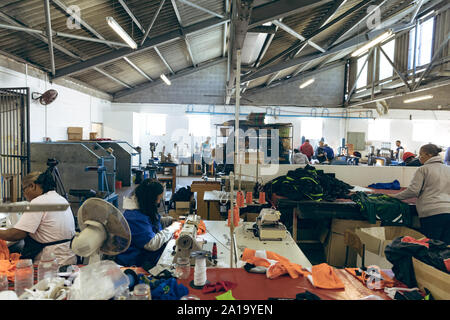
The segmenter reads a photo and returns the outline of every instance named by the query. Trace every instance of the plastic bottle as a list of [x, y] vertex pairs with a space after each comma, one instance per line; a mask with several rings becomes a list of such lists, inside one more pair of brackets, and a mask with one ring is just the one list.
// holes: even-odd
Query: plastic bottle
[[133, 292], [133, 300], [151, 300], [151, 293], [149, 285], [143, 283], [135, 286]]
[[57, 274], [59, 266], [54, 254], [52, 253], [46, 253], [48, 254], [43, 254], [43, 255], [38, 265], [38, 281], [40, 281], [44, 279], [45, 278], [53, 278], [57, 276]]
[[22, 259], [18, 261], [16, 266], [15, 281], [14, 286], [15, 284], [14, 290], [18, 297], [26, 291], [24, 290], [32, 287], [34, 283], [34, 271], [32, 261], [31, 259]]

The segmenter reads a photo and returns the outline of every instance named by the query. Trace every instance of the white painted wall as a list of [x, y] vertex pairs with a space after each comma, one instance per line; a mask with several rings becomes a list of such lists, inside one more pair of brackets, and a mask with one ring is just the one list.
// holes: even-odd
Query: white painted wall
[[30, 87], [30, 92], [35, 92], [42, 93], [49, 89], [54, 89], [58, 91], [58, 97], [54, 102], [47, 106], [43, 106], [37, 101], [31, 100], [30, 111], [30, 136], [31, 142], [42, 142], [44, 137], [50, 137], [52, 141], [63, 140], [67, 140], [67, 127], [83, 127], [83, 139], [89, 139], [89, 134], [92, 122], [103, 123], [104, 108], [110, 105], [109, 101], [95, 97], [67, 87], [55, 84], [50, 84], [47, 80], [34, 77], [0, 66], [0, 87]]

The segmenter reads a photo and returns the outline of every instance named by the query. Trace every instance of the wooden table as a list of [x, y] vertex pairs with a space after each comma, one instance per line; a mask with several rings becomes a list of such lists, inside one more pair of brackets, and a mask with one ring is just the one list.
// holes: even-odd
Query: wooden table
[[163, 168], [170, 168], [171, 172], [171, 176], [170, 178], [166, 177], [158, 177], [158, 180], [161, 181], [171, 181], [172, 185], [172, 194], [174, 194], [176, 189], [176, 168], [177, 164], [173, 163], [160, 163], [157, 165]]

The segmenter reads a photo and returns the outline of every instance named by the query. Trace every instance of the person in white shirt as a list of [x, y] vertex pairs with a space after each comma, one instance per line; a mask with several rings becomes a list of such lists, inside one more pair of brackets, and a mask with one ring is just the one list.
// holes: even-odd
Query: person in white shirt
[[310, 162], [308, 159], [307, 155], [304, 154], [297, 149], [294, 149], [293, 162], [293, 164], [310, 164]]
[[[21, 252], [21, 259], [32, 259], [34, 264], [38, 264], [42, 257], [53, 253], [59, 265], [67, 265], [76, 264], [77, 260], [75, 255], [70, 248], [71, 241], [75, 234], [75, 223], [73, 214], [70, 205], [66, 210], [62, 211], [34, 212], [24, 212], [19, 220], [13, 227], [6, 230], [0, 230], [0, 239], [8, 241], [17, 241], [24, 240], [24, 246]], [[22, 179], [22, 189], [26, 200], [33, 204], [68, 204], [67, 200], [56, 192], [56, 184], [49, 170], [43, 173], [37, 172], [31, 173]]]
[[[202, 143], [201, 147], [202, 163], [202, 171], [203, 175], [207, 175], [212, 158], [212, 149], [210, 141], [211, 137], [207, 137], [206, 141]], [[205, 170], [206, 167], [206, 172]]]

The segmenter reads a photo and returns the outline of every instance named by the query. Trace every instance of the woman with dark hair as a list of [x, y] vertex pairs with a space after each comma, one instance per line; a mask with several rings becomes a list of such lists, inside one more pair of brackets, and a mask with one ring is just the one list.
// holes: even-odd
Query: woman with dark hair
[[[8, 241], [17, 241], [24, 240], [23, 249], [19, 250], [21, 254], [21, 259], [32, 259], [36, 265], [44, 255], [49, 255], [53, 254], [60, 265], [68, 265], [76, 263], [76, 257], [70, 247], [70, 242], [75, 234], [75, 225], [73, 213], [70, 206], [65, 210], [61, 211], [35, 212], [24, 212], [17, 223], [13, 227], [6, 230], [0, 230], [0, 239]], [[51, 173], [48, 169], [45, 173], [35, 172], [29, 174], [22, 179], [22, 188], [24, 196], [31, 204], [69, 204], [67, 200], [56, 192], [56, 184]]]
[[425, 236], [431, 239], [440, 240], [450, 244], [450, 167], [445, 165], [439, 153], [443, 150], [432, 143], [420, 147], [419, 160], [423, 165], [417, 169], [413, 178], [407, 189], [393, 196], [394, 197], [401, 200], [417, 197], [416, 206], [420, 221], [421, 231]]
[[172, 223], [169, 227], [163, 229], [163, 225], [158, 211], [158, 207], [163, 196], [164, 187], [158, 181], [150, 179], [145, 179], [142, 183], [137, 186], [131, 199], [124, 199], [124, 216], [129, 225], [131, 233], [131, 243], [128, 249], [124, 252], [115, 257], [115, 261], [119, 264], [125, 266], [137, 266], [142, 267], [147, 270], [150, 269], [156, 265], [167, 243], [172, 237], [174, 232], [180, 228], [181, 224], [177, 222]]

